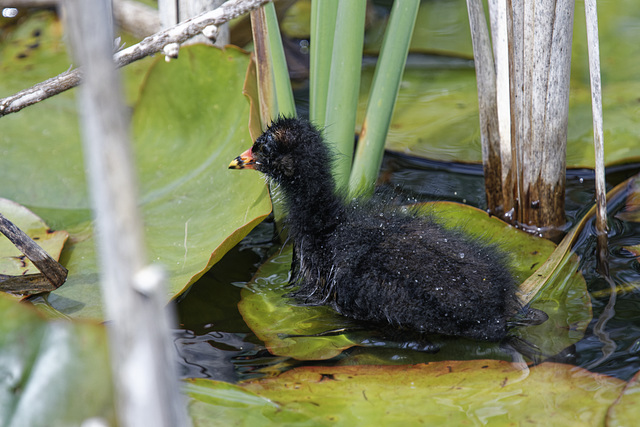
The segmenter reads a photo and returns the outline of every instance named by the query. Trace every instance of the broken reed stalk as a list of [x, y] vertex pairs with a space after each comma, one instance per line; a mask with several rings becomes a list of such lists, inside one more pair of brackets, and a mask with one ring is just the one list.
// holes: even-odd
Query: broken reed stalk
[[517, 147], [518, 183], [519, 200], [516, 219], [523, 227], [537, 229], [562, 225], [565, 221], [564, 207], [566, 162], [566, 147], [568, 116], [570, 69], [574, 0], [544, 0], [533, 2], [524, 2], [513, 8], [513, 43], [511, 84], [515, 142]]
[[597, 243], [596, 250], [597, 270], [602, 275], [609, 285], [611, 290], [607, 304], [593, 329], [594, 333], [602, 343], [602, 356], [597, 360], [589, 365], [586, 369], [592, 369], [607, 361], [616, 350], [616, 342], [611, 337], [607, 329], [607, 322], [615, 316], [616, 292], [616, 284], [609, 274], [608, 249], [607, 203], [605, 182], [603, 122], [601, 80], [599, 53], [599, 44], [596, 0], [585, 0], [585, 11], [592, 105], [595, 158], [596, 198], [596, 229]]
[[[478, 92], [479, 114], [484, 175], [485, 179], [485, 191], [488, 207], [495, 215], [501, 215], [503, 207], [513, 205], [506, 200], [511, 193], [503, 191], [503, 172], [505, 168], [502, 163], [501, 148], [501, 139], [498, 115], [496, 81], [496, 73], [482, 0], [467, 0], [467, 6], [472, 36], [472, 41]], [[509, 169], [511, 165], [506, 165]]]
[[[537, 234], [546, 234], [545, 229], [564, 224], [565, 160], [568, 113], [569, 79], [573, 18], [573, 0], [525, 2], [512, 2], [493, 0], [489, 2], [493, 42], [493, 59], [491, 59], [481, 2], [477, 0], [467, 0], [476, 62], [481, 120], [482, 141], [485, 146], [486, 190], [489, 210]], [[482, 119], [483, 114], [496, 117]], [[510, 99], [507, 103], [507, 86]]]
[[[12, 278], [6, 275], [3, 281], [2, 290], [7, 292], [30, 293], [44, 292], [54, 290], [60, 286], [65, 282], [67, 276], [68, 270], [55, 260], [32, 239], [13, 223], [0, 213], [0, 232], [8, 238], [38, 269], [43, 275], [34, 274]], [[21, 289], [20, 282], [24, 286]], [[44, 277], [47, 280], [40, 280]], [[9, 281], [5, 284], [4, 280]]]
[[151, 425], [163, 427], [188, 425], [188, 421], [177, 375], [176, 356], [171, 337], [172, 311], [164, 306], [164, 275], [156, 268], [148, 267], [144, 244], [142, 219], [138, 207], [137, 185], [129, 137], [129, 125], [121, 95], [121, 87], [112, 54], [112, 31], [108, 24], [108, 1], [67, 0], [66, 11], [69, 32], [75, 56], [84, 68], [83, 84], [80, 89], [78, 99], [83, 134], [84, 150], [94, 208], [102, 291], [106, 307], [118, 421], [121, 426]]

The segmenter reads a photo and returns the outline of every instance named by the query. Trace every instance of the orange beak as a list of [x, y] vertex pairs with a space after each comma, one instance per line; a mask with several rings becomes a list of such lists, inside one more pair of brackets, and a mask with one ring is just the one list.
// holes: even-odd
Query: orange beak
[[229, 169], [255, 169], [255, 160], [252, 154], [252, 149], [250, 148], [244, 152], [233, 160], [231, 162], [229, 165]]

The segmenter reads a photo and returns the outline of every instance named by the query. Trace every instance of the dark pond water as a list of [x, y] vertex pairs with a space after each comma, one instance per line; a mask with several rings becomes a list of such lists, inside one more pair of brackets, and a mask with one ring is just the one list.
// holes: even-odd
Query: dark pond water
[[[307, 364], [331, 364], [336, 361], [300, 362], [289, 358], [272, 356], [246, 325], [237, 309], [241, 289], [252, 277], [261, 263], [280, 248], [274, 241], [274, 225], [268, 219], [255, 229], [204, 276], [177, 303], [180, 327], [174, 336], [180, 358], [182, 377], [202, 377], [231, 382], [257, 377]], [[576, 246], [576, 251], [581, 258], [580, 266], [591, 294], [594, 316], [584, 338], [565, 352], [561, 361], [627, 380], [640, 370], [640, 265], [634, 255], [622, 247], [640, 244], [640, 224], [622, 222], [613, 216], [624, 204], [620, 202], [610, 207], [610, 275], [617, 286], [626, 285], [627, 291], [617, 294], [615, 305], [608, 307], [610, 284], [596, 272], [594, 227], [590, 223], [582, 233]], [[434, 162], [386, 153], [382, 173], [389, 184], [400, 186], [407, 195], [420, 201], [437, 200], [452, 200], [485, 209], [482, 170], [480, 166]], [[593, 172], [588, 170], [572, 170], [567, 172], [567, 228], [580, 219], [591, 206], [594, 190]], [[609, 189], [640, 170], [640, 164], [607, 169], [607, 184]], [[596, 326], [600, 317], [611, 317], [603, 328]]]

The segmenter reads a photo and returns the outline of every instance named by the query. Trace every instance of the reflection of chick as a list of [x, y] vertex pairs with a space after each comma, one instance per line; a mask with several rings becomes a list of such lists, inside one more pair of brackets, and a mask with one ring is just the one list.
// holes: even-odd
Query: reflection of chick
[[513, 278], [504, 265], [500, 251], [469, 239], [459, 232], [444, 229], [429, 219], [389, 206], [382, 200], [357, 200], [346, 204], [336, 193], [334, 180], [330, 169], [332, 158], [318, 130], [306, 120], [281, 118], [273, 122], [266, 132], [259, 137], [251, 148], [231, 162], [230, 169], [255, 169], [263, 173], [280, 186], [288, 213], [286, 223], [295, 248], [292, 282], [300, 287], [293, 295], [300, 301], [309, 304], [327, 304], [343, 315], [362, 321], [385, 323], [424, 333], [434, 333], [494, 341], [500, 341], [507, 333], [507, 319], [518, 311]]

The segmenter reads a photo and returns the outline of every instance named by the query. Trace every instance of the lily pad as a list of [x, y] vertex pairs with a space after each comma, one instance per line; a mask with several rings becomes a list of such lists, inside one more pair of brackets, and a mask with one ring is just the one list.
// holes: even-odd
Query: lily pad
[[[325, 306], [318, 307], [300, 306], [286, 295], [292, 291], [288, 284], [291, 255], [291, 249], [287, 247], [263, 265], [249, 285], [243, 289], [239, 310], [247, 324], [275, 355], [288, 356], [303, 360], [332, 358], [347, 348], [358, 345], [360, 341], [349, 332], [325, 334], [329, 331], [353, 328], [354, 323]], [[533, 307], [546, 312], [550, 318], [541, 325], [516, 329], [515, 335], [536, 346], [543, 354], [552, 355], [581, 339], [591, 318], [590, 302], [584, 280], [580, 274], [575, 272], [577, 260], [574, 256], [565, 271], [547, 284], [540, 297], [532, 303]], [[425, 203], [423, 211], [447, 228], [458, 228], [481, 241], [500, 246], [509, 257], [508, 262], [517, 280], [521, 282], [531, 276], [553, 251], [556, 246], [547, 240], [535, 237], [516, 229], [476, 208], [447, 202]], [[478, 343], [488, 352], [492, 352], [498, 357], [506, 357], [503, 352], [493, 349], [497, 344]], [[425, 354], [426, 360], [440, 360], [441, 355], [430, 356]], [[458, 354], [457, 358], [473, 357]], [[479, 354], [488, 354], [477, 351], [475, 358]]]
[[[386, 145], [386, 149], [436, 160], [480, 163], [482, 159], [480, 140], [475, 72], [471, 60], [466, 64], [444, 58], [435, 58], [427, 65], [410, 65], [405, 70]], [[640, 119], [637, 113], [637, 94], [640, 89], [640, 81], [636, 70], [640, 68], [640, 47], [637, 41], [637, 29], [640, 24], [640, 4], [632, 0], [617, 2], [603, 2], [598, 5], [598, 15], [602, 77], [602, 97], [604, 120], [604, 135], [606, 143], [605, 161], [607, 165], [640, 161], [640, 147], [637, 143], [637, 136], [640, 132]], [[583, 4], [578, 2], [575, 10], [567, 149], [567, 166], [575, 168], [594, 168], [594, 159], [591, 106], [586, 35]], [[446, 42], [442, 49], [468, 53], [470, 45], [465, 1], [431, 1], [421, 3], [419, 20], [426, 16], [425, 25], [416, 24], [412, 48], [418, 47], [417, 51], [431, 50], [438, 41]], [[363, 69], [357, 123], [362, 123], [374, 70], [371, 66]], [[447, 23], [440, 32], [432, 21]], [[449, 34], [446, 30], [453, 30], [456, 34]]]
[[[434, 0], [421, 2], [413, 34], [411, 38], [410, 52], [427, 52], [442, 55], [451, 55], [472, 58], [473, 54], [468, 17], [465, 0]], [[311, 0], [300, 0], [293, 3], [282, 16], [280, 24], [281, 32], [287, 37], [299, 39], [308, 39], [310, 34], [309, 25], [311, 17]], [[365, 52], [376, 53], [380, 50], [384, 34], [385, 24], [378, 21], [388, 18], [388, 12], [380, 7], [377, 14], [372, 10], [368, 11], [364, 46]], [[379, 7], [371, 3], [372, 8]]]
[[[263, 180], [255, 174], [235, 174], [227, 169], [228, 161], [251, 144], [247, 126], [249, 110], [242, 89], [249, 60], [248, 54], [236, 49], [221, 50], [203, 46], [191, 46], [181, 49], [180, 58], [167, 64], [162, 57], [153, 60], [133, 111], [132, 126], [140, 189], [140, 205], [146, 226], [145, 233], [151, 262], [162, 263], [170, 274], [167, 300], [181, 293], [268, 214], [271, 207]], [[69, 271], [67, 282], [47, 298], [50, 306], [66, 315], [101, 319], [103, 315], [95, 242], [92, 229], [91, 201], [87, 188], [84, 162], [78, 127], [78, 116], [73, 91], [69, 91], [15, 113], [1, 118], [0, 179], [4, 184], [0, 190], [0, 195], [27, 206], [54, 228], [68, 230], [71, 238], [61, 256], [61, 262]], [[27, 64], [17, 59], [11, 49], [1, 50], [1, 72], [13, 78], [0, 81], [0, 96], [6, 96], [69, 68], [58, 22], [49, 16], [29, 27], [29, 18], [2, 43], [24, 49], [35, 34], [43, 34], [42, 40], [52, 45], [55, 54], [43, 51], [45, 56]], [[124, 77], [138, 81], [140, 76], [135, 73]], [[28, 51], [35, 55], [38, 49]]]
[[[515, 329], [510, 333], [530, 343], [535, 344], [543, 354], [550, 356], [558, 353], [565, 348], [581, 339], [592, 317], [591, 302], [584, 278], [578, 270], [579, 259], [567, 250], [559, 268], [548, 277], [540, 277], [546, 284], [533, 300], [530, 306], [546, 313], [550, 318], [542, 324]], [[438, 214], [436, 218], [445, 226], [454, 227], [462, 227], [464, 231], [480, 239], [486, 239], [502, 248], [511, 258], [510, 265], [518, 281], [522, 283], [536, 272], [549, 257], [555, 248], [554, 244], [546, 240], [535, 237], [514, 228], [501, 221], [491, 221], [487, 214], [475, 208], [468, 208], [478, 211], [479, 215], [470, 218], [458, 204], [447, 202], [429, 204]]]
[[87, 322], [75, 323], [64, 320], [46, 321], [32, 308], [11, 300], [6, 295], [0, 295], [0, 311], [4, 314], [0, 326], [0, 424], [4, 426], [61, 426], [80, 425], [88, 418], [99, 417], [115, 424], [115, 416], [106, 331], [104, 326]]
[[[441, 161], [453, 161], [469, 163], [480, 163], [482, 159], [479, 128], [475, 73], [472, 68], [441, 69], [436, 69], [411, 66], [405, 70], [385, 147], [392, 151]], [[633, 94], [639, 92], [640, 82], [630, 81], [623, 83], [612, 83], [603, 88], [603, 108], [605, 119], [604, 126], [606, 145], [605, 161], [607, 165], [633, 162], [640, 160], [640, 149], [634, 138], [640, 131], [640, 120], [636, 115], [637, 99]], [[594, 168], [594, 159], [591, 108], [589, 87], [576, 83], [571, 87], [567, 150], [567, 166], [574, 168]], [[365, 67], [363, 71], [357, 123], [362, 123], [374, 67]]]
[[[473, 53], [466, 2], [462, 0], [437, 0], [421, 2], [413, 34], [411, 39], [410, 52], [427, 52], [433, 54], [473, 58]], [[383, 31], [378, 31], [376, 35], [375, 28], [371, 28], [365, 40], [365, 51], [379, 51], [382, 43]]]
[[[192, 46], [181, 50], [180, 60], [167, 64], [162, 60], [156, 62], [150, 71], [143, 91], [134, 111], [133, 125], [141, 188], [141, 206], [145, 221], [145, 233], [152, 263], [162, 263], [169, 273], [170, 288], [168, 298], [178, 295], [203, 274], [270, 212], [271, 206], [263, 181], [254, 174], [234, 174], [227, 169], [228, 161], [250, 143], [247, 127], [248, 104], [242, 95], [243, 78], [248, 64], [248, 55], [232, 48], [224, 51], [204, 46]], [[69, 230], [79, 237], [66, 260], [70, 271], [68, 283], [49, 296], [49, 303], [58, 310], [76, 316], [100, 316], [100, 304], [93, 236], [86, 221]]]
[[186, 389], [191, 399], [189, 407], [195, 426], [232, 425], [246, 424], [255, 425], [413, 425], [418, 423], [426, 425], [556, 425], [603, 425], [608, 408], [615, 400], [626, 382], [567, 365], [546, 363], [530, 368], [493, 359], [470, 361], [452, 361], [415, 365], [393, 366], [306, 367], [294, 369], [277, 377], [248, 382], [237, 386], [206, 380], [189, 380]]
[[335, 313], [335, 311], [326, 306], [310, 307], [296, 305], [295, 299], [285, 297], [292, 290], [288, 285], [292, 251], [288, 245], [264, 264], [260, 268], [249, 285], [242, 289], [239, 310], [248, 326], [266, 345], [272, 354], [287, 356], [302, 360], [328, 359], [340, 354], [342, 350], [357, 344], [342, 334], [331, 336], [312, 336], [334, 329], [339, 329], [349, 325], [349, 321]]
[[[53, 258], [58, 260], [64, 245], [69, 235], [66, 231], [62, 230], [55, 231], [50, 229], [44, 221], [26, 208], [16, 203], [6, 199], [0, 198], [0, 213], [8, 219], [30, 237]], [[28, 259], [6, 238], [0, 236], [0, 274], [15, 276], [27, 274], [35, 274], [40, 272], [29, 259]]]
[[[414, 66], [407, 67], [404, 72], [386, 142], [386, 149], [408, 154], [442, 161], [481, 162], [481, 151], [475, 73], [470, 62], [468, 67], [460, 69], [450, 69], [445, 65], [437, 69]], [[357, 122], [359, 126], [363, 121], [375, 67], [363, 67]]]
[[630, 178], [626, 183], [626, 188], [625, 203], [623, 209], [614, 216], [622, 221], [633, 222], [640, 222], [640, 175], [637, 175]]
[[638, 409], [640, 406], [640, 372], [638, 372], [627, 384], [617, 400], [611, 406], [607, 414], [607, 426], [630, 426], [636, 424], [638, 417]]

